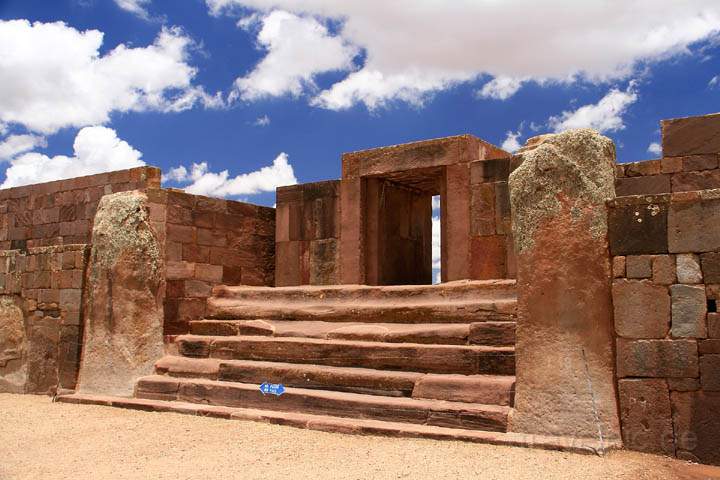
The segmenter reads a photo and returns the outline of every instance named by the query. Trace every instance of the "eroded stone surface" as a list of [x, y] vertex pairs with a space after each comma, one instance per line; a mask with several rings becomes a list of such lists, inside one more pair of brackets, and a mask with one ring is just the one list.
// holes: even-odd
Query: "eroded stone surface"
[[533, 140], [523, 151], [524, 161], [510, 176], [509, 182], [513, 213], [513, 228], [518, 270], [518, 314], [516, 356], [517, 368], [516, 402], [511, 424], [511, 431], [538, 434], [569, 435], [575, 437], [617, 439], [620, 433], [613, 369], [613, 317], [610, 284], [612, 276], [607, 238], [607, 211], [604, 203], [614, 197], [615, 150], [612, 141], [590, 130], [577, 130]]
[[89, 266], [89, 287], [87, 291], [86, 318], [83, 355], [79, 379], [79, 390], [83, 392], [122, 395], [132, 395], [134, 380], [153, 371], [153, 363], [163, 355], [162, 331], [163, 319], [163, 261], [159, 242], [148, 221], [147, 196], [138, 192], [125, 192], [104, 196], [100, 202], [93, 227], [93, 244]]
[[23, 393], [27, 380], [27, 367], [26, 358], [27, 342], [24, 321], [24, 314], [12, 296], [0, 296], [0, 392]]
[[706, 322], [705, 320], [707, 311], [705, 289], [702, 285], [697, 286], [693, 285], [681, 285], [680, 284], [670, 286], [672, 301], [672, 323], [671, 332], [673, 337], [680, 337], [703, 338], [707, 336]]
[[623, 428], [623, 441], [625, 446], [634, 450], [669, 455], [675, 455], [675, 448], [671, 416], [670, 395], [666, 381], [658, 379], [623, 379], [618, 382], [620, 405]]
[[626, 280], [614, 280], [612, 290], [616, 332], [620, 337], [637, 338], [663, 338], [667, 335], [670, 323], [671, 302], [667, 287], [660, 285], [655, 285], [648, 281]]

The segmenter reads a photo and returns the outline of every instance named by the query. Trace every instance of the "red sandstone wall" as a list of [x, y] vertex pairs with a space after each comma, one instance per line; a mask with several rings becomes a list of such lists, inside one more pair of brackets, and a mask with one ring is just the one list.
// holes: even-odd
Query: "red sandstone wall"
[[[22, 327], [18, 335], [4, 335], [5, 345], [0, 345], [0, 391], [14, 391], [20, 393], [52, 393], [59, 387], [73, 389], [76, 383], [81, 341], [81, 301], [85, 267], [89, 250], [86, 244], [30, 248], [27, 252], [8, 250], [0, 252], [0, 300], [12, 302], [23, 311]], [[13, 328], [8, 323], [7, 312], [2, 312], [5, 316], [0, 323], [6, 334]]]
[[287, 286], [308, 284], [325, 285], [340, 283], [339, 272], [340, 202], [340, 181], [325, 181], [278, 188], [276, 200], [277, 213], [275, 275], [275, 286]]
[[136, 169], [125, 170], [39, 184], [0, 190], [0, 250], [56, 245], [89, 243], [92, 224], [99, 200], [105, 194], [138, 189], [160, 188], [160, 170], [153, 167], [141, 167]]
[[663, 144], [663, 159], [622, 164], [618, 164], [617, 169], [616, 192], [618, 196], [668, 193], [720, 188], [720, 171], [719, 166], [720, 152], [720, 114], [667, 120], [662, 122]]
[[188, 333], [188, 321], [204, 317], [206, 301], [215, 285], [273, 285], [275, 265], [275, 209], [233, 201], [188, 194], [181, 191], [153, 189], [147, 192], [149, 198], [151, 223], [165, 243], [166, 272], [165, 325], [165, 335]]
[[720, 190], [618, 198], [610, 204], [610, 239], [614, 273], [613, 294], [617, 340], [617, 371], [623, 438], [627, 448], [670, 455], [707, 463], [720, 463], [720, 315], [717, 310], [720, 299]]

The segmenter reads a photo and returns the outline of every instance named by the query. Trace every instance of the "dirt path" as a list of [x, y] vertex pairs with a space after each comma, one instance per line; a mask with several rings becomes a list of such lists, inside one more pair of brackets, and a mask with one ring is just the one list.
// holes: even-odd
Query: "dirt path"
[[0, 480], [26, 479], [43, 480], [75, 478], [82, 479], [294, 479], [514, 479], [623, 479], [642, 480], [720, 478], [720, 469], [693, 465], [660, 457], [629, 452], [615, 452], [604, 458], [538, 450], [440, 441], [342, 435], [257, 423], [184, 416], [170, 413], [149, 413], [101, 407], [51, 403], [47, 397], [0, 394]]

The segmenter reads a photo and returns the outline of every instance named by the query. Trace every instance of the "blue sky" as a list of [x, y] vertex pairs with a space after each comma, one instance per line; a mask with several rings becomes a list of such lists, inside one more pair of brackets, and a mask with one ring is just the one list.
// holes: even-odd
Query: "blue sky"
[[720, 6], [716, 0], [614, 2], [597, 0], [573, 2], [553, 0], [536, 12], [528, 0], [399, 1], [392, 3], [297, 0], [0, 0], [0, 163], [5, 187], [145, 163], [176, 173], [166, 185], [188, 187], [190, 191], [272, 205], [276, 184], [339, 178], [341, 152], [467, 132], [509, 149], [536, 134], [583, 126], [598, 128], [616, 141], [620, 162], [659, 157], [647, 148], [659, 139], [659, 119], [720, 112], [720, 47]]

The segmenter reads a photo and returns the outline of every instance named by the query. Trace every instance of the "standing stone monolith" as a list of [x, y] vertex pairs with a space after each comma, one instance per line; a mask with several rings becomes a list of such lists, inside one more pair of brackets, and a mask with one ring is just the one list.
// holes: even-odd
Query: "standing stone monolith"
[[95, 217], [92, 235], [92, 247], [88, 270], [86, 307], [83, 351], [78, 386], [79, 392], [127, 396], [132, 394], [135, 381], [138, 377], [152, 373], [154, 362], [163, 355], [163, 316], [164, 264], [159, 240], [150, 225], [146, 194], [135, 191], [106, 195], [101, 200]]
[[521, 151], [522, 163], [509, 177], [512, 212], [512, 223], [517, 261], [518, 318], [516, 352], [517, 377], [515, 407], [510, 427], [513, 432], [596, 439], [606, 446], [620, 441], [620, 431], [614, 377], [613, 334], [613, 311], [611, 295], [611, 266], [608, 246], [606, 201], [614, 198], [615, 147], [611, 140], [591, 130], [583, 129], [530, 139]]
[[24, 314], [15, 297], [3, 295], [0, 299], [0, 392], [9, 393], [24, 393], [28, 376], [27, 355], [27, 341], [25, 329]]

